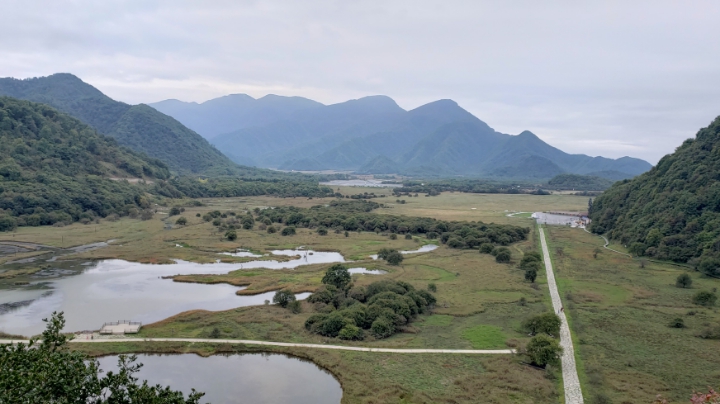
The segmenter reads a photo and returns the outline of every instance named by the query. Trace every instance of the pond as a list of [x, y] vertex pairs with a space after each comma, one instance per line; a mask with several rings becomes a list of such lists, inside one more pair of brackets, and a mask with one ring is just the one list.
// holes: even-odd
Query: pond
[[[428, 245], [424, 245], [416, 250], [402, 251], [399, 252], [406, 255], [408, 254], [412, 254], [426, 252], [432, 251], [438, 248], [438, 246], [433, 244], [426, 244]], [[378, 255], [376, 254], [372, 255], [369, 256], [374, 260], [378, 260]]]
[[[141, 380], [147, 379], [150, 385], [160, 384], [188, 394], [192, 388], [206, 393], [200, 402], [213, 404], [238, 403], [268, 404], [275, 403], [302, 404], [339, 404], [342, 397], [342, 390], [338, 381], [329, 373], [310, 362], [288, 356], [276, 354], [217, 355], [208, 357], [202, 357], [192, 354], [177, 354], [173, 355], [138, 355], [138, 362], [145, 364], [136, 376]], [[99, 357], [100, 368], [105, 371], [117, 371], [117, 356]]]
[[541, 212], [535, 212], [530, 216], [538, 222], [536, 223], [551, 225], [558, 225], [576, 227], [584, 227], [588, 221], [588, 219], [577, 215], [573, 215], [557, 214]]
[[362, 267], [358, 267], [356, 268], [349, 268], [348, 271], [351, 274], [361, 274], [380, 275], [387, 274], [387, 272], [383, 270], [377, 270], [379, 269], [371, 270]]
[[[98, 330], [105, 322], [124, 320], [140, 321], [145, 324], [161, 320], [184, 311], [198, 309], [216, 311], [238, 307], [264, 304], [264, 300], [272, 300], [274, 291], [252, 296], [240, 296], [235, 293], [243, 288], [225, 284], [212, 285], [176, 282], [162, 277], [185, 274], [223, 274], [234, 270], [256, 268], [287, 269], [311, 264], [345, 262], [343, 256], [336, 252], [319, 252], [308, 250], [275, 250], [273, 255], [300, 256], [285, 262], [273, 260], [259, 260], [242, 263], [225, 263], [201, 264], [183, 261], [165, 265], [158, 265], [135, 263], [122, 260], [107, 260], [91, 263], [76, 271], [66, 270], [50, 270], [37, 275], [46, 278], [26, 285], [0, 291], [0, 331], [27, 336], [39, 333], [45, 328], [42, 319], [50, 316], [53, 311], [65, 311], [66, 331]], [[305, 299], [310, 293], [297, 294], [298, 299]]]
[[380, 187], [385, 188], [402, 187], [402, 184], [392, 183], [383, 183], [379, 180], [362, 180], [357, 179], [353, 180], [334, 180], [325, 182], [321, 182], [320, 185], [333, 186], [346, 186], [369, 187]]

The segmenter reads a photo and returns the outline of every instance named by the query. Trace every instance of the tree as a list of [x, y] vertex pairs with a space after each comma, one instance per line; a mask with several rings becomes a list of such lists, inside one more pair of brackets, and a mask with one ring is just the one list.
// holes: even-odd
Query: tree
[[717, 296], [713, 293], [708, 291], [699, 291], [693, 296], [692, 301], [694, 304], [704, 306], [714, 306], [717, 300]]
[[361, 328], [351, 324], [346, 324], [340, 331], [338, 335], [339, 338], [345, 340], [361, 340], [365, 337], [363, 331]]
[[273, 303], [277, 304], [283, 308], [287, 308], [290, 303], [297, 300], [293, 292], [288, 289], [283, 289], [285, 290], [280, 290], [276, 292], [273, 298]]
[[689, 274], [685, 273], [679, 275], [676, 280], [676, 287], [681, 288], [690, 288], [693, 282], [692, 279]]
[[559, 335], [561, 323], [559, 316], [552, 312], [549, 312], [531, 317], [523, 322], [523, 328], [531, 334], [545, 333], [552, 335]]
[[370, 328], [372, 335], [379, 339], [385, 338], [391, 336], [395, 331], [395, 326], [392, 320], [385, 316], [381, 316], [374, 320]]
[[437, 287], [435, 283], [429, 283], [428, 286], [428, 291], [433, 292], [437, 292]]
[[284, 236], [288, 236], [295, 235], [296, 233], [296, 228], [292, 226], [288, 226], [283, 229], [281, 233], [283, 237]]
[[318, 228], [317, 232], [320, 236], [324, 236], [328, 234], [328, 232], [327, 228], [323, 227], [319, 228]]
[[534, 283], [537, 277], [537, 271], [533, 269], [527, 269], [524, 276], [526, 280], [532, 283]]
[[267, 233], [271, 234], [276, 233], [277, 229], [273, 226], [269, 226], [267, 229]]
[[511, 258], [511, 254], [509, 250], [508, 249], [505, 249], [498, 251], [496, 255], [495, 256], [496, 262], [501, 263], [506, 263], [510, 262]]
[[237, 234], [235, 230], [231, 229], [232, 230], [228, 230], [225, 234], [225, 236], [228, 240], [233, 241], [237, 239]]
[[173, 216], [178, 215], [181, 213], [180, 208], [176, 207], [172, 207], [169, 212], [169, 216]]
[[302, 307], [300, 301], [296, 300], [292, 300], [288, 305], [288, 309], [294, 314], [298, 314], [302, 312]]
[[720, 275], [720, 259], [712, 258], [707, 258], [702, 260], [698, 266], [698, 270], [703, 273], [709, 276], [716, 276]]
[[185, 217], [181, 216], [176, 220], [176, 224], [178, 225], [182, 225], [183, 226], [187, 224], [187, 219]]
[[209, 337], [215, 339], [220, 338], [221, 334], [219, 329], [216, 327], [215, 326], [211, 332], [210, 331]]
[[593, 203], [593, 199], [591, 198], [589, 198], [588, 203], [588, 212], [589, 214], [592, 213]]
[[563, 350], [559, 345], [558, 341], [553, 338], [543, 335], [538, 335], [533, 337], [526, 347], [527, 354], [530, 358], [532, 363], [543, 368], [548, 364], [557, 364]]
[[143, 365], [135, 362], [138, 357], [122, 355], [118, 358], [119, 372], [109, 372], [103, 377], [99, 377], [99, 363], [81, 352], [69, 350], [67, 345], [69, 338], [61, 333], [65, 323], [63, 313], [54, 312], [50, 319], [43, 319], [47, 324], [39, 343], [37, 339], [32, 339], [28, 344], [0, 345], [0, 363], [2, 367], [0, 374], [0, 401], [10, 403], [146, 403], [169, 404], [196, 404], [204, 394], [193, 390], [186, 399], [182, 392], [158, 385], [152, 387], [145, 381], [140, 384], [134, 375]]
[[338, 290], [345, 290], [352, 280], [351, 276], [349, 272], [346, 267], [340, 264], [335, 264], [326, 270], [326, 272], [321, 282], [324, 284], [334, 285]]
[[396, 251], [391, 251], [387, 256], [386, 261], [391, 265], [399, 265], [404, 259], [404, 257], [400, 252]]
[[480, 245], [479, 249], [480, 253], [487, 254], [491, 254], [494, 248], [495, 248], [493, 244], [489, 243], [484, 243]]

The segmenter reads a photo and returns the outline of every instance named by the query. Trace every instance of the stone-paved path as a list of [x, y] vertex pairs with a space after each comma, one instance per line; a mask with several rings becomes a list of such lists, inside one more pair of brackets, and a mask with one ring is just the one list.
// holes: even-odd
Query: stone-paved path
[[543, 229], [538, 226], [546, 270], [548, 283], [552, 302], [555, 312], [561, 317], [560, 344], [563, 349], [561, 360], [563, 379], [565, 394], [565, 404], [582, 404], [584, 403], [580, 384], [575, 362], [573, 345], [570, 331], [565, 314], [561, 309], [563, 307], [557, 287], [550, 257]]

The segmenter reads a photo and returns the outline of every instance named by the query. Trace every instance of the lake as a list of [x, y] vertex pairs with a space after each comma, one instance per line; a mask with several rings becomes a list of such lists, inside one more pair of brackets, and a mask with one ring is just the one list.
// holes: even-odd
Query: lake
[[[342, 397], [342, 390], [340, 384], [331, 374], [312, 363], [296, 358], [278, 354], [239, 354], [202, 357], [193, 354], [147, 355], [138, 355], [138, 362], [145, 364], [136, 375], [141, 381], [147, 379], [150, 385], [160, 384], [164, 386], [168, 385], [175, 390], [180, 390], [187, 394], [192, 388], [206, 393], [200, 403], [227, 404], [233, 403], [266, 404], [282, 403], [295, 404], [339, 404]], [[105, 371], [117, 371], [117, 355], [99, 358], [100, 368]]]

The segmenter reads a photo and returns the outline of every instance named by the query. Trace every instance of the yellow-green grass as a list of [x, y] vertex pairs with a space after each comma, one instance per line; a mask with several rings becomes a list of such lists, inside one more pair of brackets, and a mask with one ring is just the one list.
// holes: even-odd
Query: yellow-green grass
[[[692, 272], [693, 286], [690, 290], [675, 287], [676, 277], [688, 270], [668, 263], [646, 262], [642, 269], [639, 261], [604, 249], [593, 259], [594, 249], [603, 244], [602, 239], [578, 229], [558, 227], [546, 227], [558, 284], [574, 336], [575, 348], [585, 395], [590, 400], [602, 395], [617, 403], [652, 402], [658, 393], [675, 402], [686, 402], [692, 391], [718, 385], [720, 378], [720, 341], [699, 339], [696, 335], [705, 327], [720, 323], [720, 316], [715, 308], [703, 308], [692, 304], [690, 297], [699, 290], [711, 290], [720, 286], [720, 281]], [[669, 328], [669, 322], [676, 317], [683, 318], [687, 329]]]
[[281, 353], [309, 360], [334, 374], [343, 388], [342, 404], [429, 403], [510, 403], [525, 404], [556, 403], [559, 399], [555, 383], [546, 377], [546, 373], [523, 365], [513, 356], [486, 356], [425, 354], [421, 355], [373, 353], [278, 347], [263, 347], [221, 344], [151, 343], [138, 343], [73, 344], [73, 348], [95, 356], [124, 353], [195, 353], [201, 355], [244, 353]]

